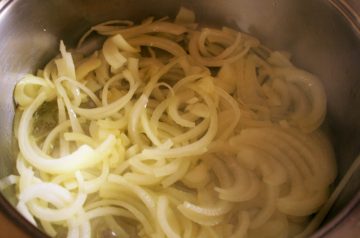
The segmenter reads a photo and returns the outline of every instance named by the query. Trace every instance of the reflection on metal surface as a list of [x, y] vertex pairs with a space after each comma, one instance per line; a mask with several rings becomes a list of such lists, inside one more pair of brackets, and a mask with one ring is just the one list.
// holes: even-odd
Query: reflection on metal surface
[[14, 1], [12, 0], [0, 0], [0, 13], [12, 2]]
[[329, 0], [332, 5], [338, 9], [353, 27], [355, 31], [359, 34], [360, 34], [360, 4], [357, 2], [353, 2], [346, 0]]
[[[348, 216], [344, 217], [344, 219], [339, 223], [335, 226], [331, 233], [327, 234], [326, 238], [336, 238], [343, 237], [345, 238], [350, 237], [348, 238], [355, 237], [359, 237], [360, 231], [360, 203], [354, 205], [351, 209], [351, 214]], [[360, 197], [360, 191], [357, 196]]]

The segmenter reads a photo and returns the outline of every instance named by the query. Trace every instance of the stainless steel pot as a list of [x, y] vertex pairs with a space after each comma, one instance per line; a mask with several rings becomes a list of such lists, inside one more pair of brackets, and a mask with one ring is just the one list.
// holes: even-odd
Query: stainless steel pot
[[[339, 168], [338, 181], [344, 174], [353, 160], [360, 154], [360, 20], [353, 8], [360, 10], [360, 3], [356, 0], [341, 1], [333, 0], [185, 0], [109, 0], [105, 1], [91, 0], [47, 0], [0, 0], [0, 133], [0, 178], [14, 172], [15, 155], [12, 134], [12, 124], [14, 113], [14, 107], [12, 95], [14, 86], [21, 76], [42, 66], [56, 54], [60, 38], [68, 45], [74, 45], [78, 38], [92, 25], [109, 19], [125, 19], [140, 20], [148, 16], [174, 16], [181, 5], [194, 9], [200, 22], [207, 25], [228, 25], [253, 34], [271, 48], [290, 51], [296, 64], [318, 75], [324, 83], [328, 98], [328, 114], [326, 125], [331, 131]], [[360, 233], [360, 227], [357, 223], [360, 219], [360, 170], [353, 177], [331, 210], [323, 224], [312, 237], [354, 237]], [[32, 236], [41, 237], [45, 236], [19, 215], [11, 204], [13, 198], [10, 193], [0, 195], [0, 208], [20, 227], [27, 230]]]

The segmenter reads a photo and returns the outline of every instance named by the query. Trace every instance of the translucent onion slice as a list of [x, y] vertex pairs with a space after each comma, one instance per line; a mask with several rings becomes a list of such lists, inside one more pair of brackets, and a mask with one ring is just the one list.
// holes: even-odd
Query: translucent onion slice
[[44, 154], [36, 147], [31, 143], [28, 128], [30, 128], [29, 124], [34, 113], [37, 109], [44, 101], [46, 99], [46, 95], [42, 93], [36, 99], [24, 112], [19, 127], [19, 145], [23, 155], [26, 160], [35, 167], [43, 171], [54, 174], [66, 173], [77, 170], [90, 167], [98, 163], [109, 155], [115, 143], [115, 138], [111, 134], [98, 148], [93, 149], [87, 145], [83, 145], [70, 155], [57, 159], [52, 158], [49, 156]]
[[158, 198], [157, 207], [157, 218], [162, 229], [168, 238], [179, 238], [181, 237], [179, 233], [174, 230], [171, 226], [168, 220], [168, 215], [167, 215], [169, 211], [167, 210], [169, 209], [168, 200], [166, 196], [161, 196]]
[[222, 222], [224, 218], [224, 215], [232, 209], [232, 207], [231, 203], [221, 201], [214, 207], [201, 207], [193, 204], [189, 202], [185, 202], [182, 204], [178, 206], [179, 211], [186, 217], [196, 223], [207, 226], [213, 226], [218, 224]]

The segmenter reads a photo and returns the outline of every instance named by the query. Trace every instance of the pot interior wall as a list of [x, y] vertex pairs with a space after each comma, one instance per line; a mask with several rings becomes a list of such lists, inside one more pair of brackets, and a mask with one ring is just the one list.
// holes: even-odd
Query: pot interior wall
[[[360, 66], [360, 42], [359, 37], [341, 15], [326, 0], [226, 0], [181, 1], [151, 0], [144, 1], [116, 0], [101, 1], [93, 0], [70, 1], [72, 0], [55, 1], [29, 0], [25, 1], [11, 1], [0, 13], [0, 83], [1, 87], [0, 114], [0, 149], [1, 153], [0, 166], [0, 178], [13, 173], [15, 158], [12, 128], [14, 109], [12, 94], [15, 83], [26, 73], [33, 72], [57, 54], [59, 42], [62, 38], [67, 46], [74, 46], [81, 35], [92, 25], [106, 20], [117, 19], [129, 19], [137, 21], [149, 16], [163, 17], [175, 15], [180, 6], [185, 6], [195, 10], [199, 22], [205, 25], [231, 26], [254, 35], [271, 48], [291, 52], [295, 64], [317, 75], [324, 83], [328, 98], [328, 114], [326, 126], [331, 133], [339, 168], [339, 178], [341, 178], [351, 163], [360, 152]], [[327, 222], [346, 206], [360, 188], [360, 173], [357, 173], [340, 197], [328, 217]]]

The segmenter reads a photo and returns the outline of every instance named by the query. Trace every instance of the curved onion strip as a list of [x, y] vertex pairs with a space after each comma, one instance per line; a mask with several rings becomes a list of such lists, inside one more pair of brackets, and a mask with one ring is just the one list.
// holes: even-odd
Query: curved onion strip
[[[44, 200], [53, 204], [57, 206], [65, 206], [65, 204], [71, 202], [72, 200], [72, 196], [68, 190], [63, 187], [58, 185], [59, 184], [51, 183], [38, 183], [40, 184], [35, 184], [31, 186], [30, 186], [23, 190], [19, 197], [19, 200], [23, 201], [25, 203], [34, 199], [37, 198]], [[48, 191], [46, 192], [48, 193], [44, 193], [44, 190]]]
[[168, 210], [168, 200], [166, 196], [161, 196], [158, 198], [157, 207], [157, 218], [159, 221], [161, 227], [165, 234], [170, 238], [180, 238], [181, 236], [173, 229], [169, 223], [167, 216]]
[[130, 72], [128, 71], [124, 71], [123, 74], [125, 78], [129, 83], [130, 84], [130, 88], [126, 95], [112, 103], [104, 106], [91, 109], [89, 109], [74, 107], [73, 110], [77, 113], [87, 118], [92, 119], [96, 119], [103, 118], [116, 112], [123, 108], [130, 100], [135, 92], [137, 88], [137, 84], [135, 83], [133, 78]]
[[138, 46], [145, 46], [156, 47], [166, 51], [173, 55], [178, 57], [186, 55], [186, 53], [181, 46], [174, 42], [163, 38], [152, 36], [143, 35], [135, 38], [130, 39], [129, 42], [131, 45]]
[[198, 49], [198, 44], [200, 33], [196, 32], [193, 35], [190, 40], [189, 47], [189, 51], [191, 56], [198, 62], [203, 65], [208, 66], [221, 66], [226, 63], [230, 63], [234, 62], [244, 56], [249, 49], [251, 47], [244, 47], [244, 49], [240, 52], [234, 56], [228, 58], [222, 59], [202, 57]]
[[[125, 210], [121, 210], [122, 215], [124, 216], [128, 216], [128, 214], [131, 218], [135, 219], [141, 223], [148, 234], [151, 234], [153, 231], [152, 225], [146, 216], [146, 213], [143, 211], [141, 211], [130, 203], [123, 201], [121, 201], [121, 199], [114, 200], [106, 199], [102, 199], [104, 200], [90, 204], [91, 206], [95, 208], [90, 208], [87, 210], [94, 209], [95, 209], [97, 207], [103, 207], [107, 206], [112, 207], [116, 206], [117, 207], [121, 207]], [[128, 213], [124, 211], [128, 211], [130, 213]]]
[[42, 151], [43, 153], [47, 153], [49, 151], [51, 143], [53, 142], [58, 135], [60, 133], [66, 129], [71, 126], [70, 120], [69, 122], [68, 120], [58, 124], [48, 135], [45, 140], [42, 147]]
[[64, 207], [56, 208], [58, 209], [44, 207], [40, 205], [35, 201], [29, 201], [27, 205], [29, 206], [29, 210], [37, 217], [40, 219], [52, 222], [56, 221], [60, 221], [67, 220], [74, 216], [74, 215], [82, 210], [82, 207], [86, 200], [87, 196], [87, 194], [82, 191], [83, 183], [83, 179], [80, 173], [76, 171], [76, 175], [78, 182], [79, 186], [79, 190], [77, 195], [70, 205]]
[[216, 91], [231, 107], [234, 113], [233, 114], [233, 119], [231, 125], [229, 125], [227, 129], [218, 137], [221, 139], [227, 139], [236, 127], [240, 119], [240, 110], [238, 104], [234, 98], [233, 98], [222, 89], [218, 87], [216, 87]]
[[39, 106], [43, 103], [46, 98], [45, 94], [40, 94], [36, 99], [33, 104], [26, 109], [23, 114], [19, 127], [19, 134], [24, 136], [19, 137], [19, 145], [23, 155], [26, 160], [35, 167], [52, 174], [61, 173], [66, 173], [70, 171], [75, 171], [79, 169], [84, 168], [90, 167], [100, 162], [102, 158], [106, 157], [113, 146], [115, 142], [115, 138], [111, 135], [95, 150], [86, 145], [81, 146], [74, 152], [70, 155], [58, 159], [54, 159], [42, 153], [39, 149], [35, 151], [34, 147], [30, 141], [29, 135], [28, 128], [30, 128], [29, 124], [34, 113]]
[[326, 110], [326, 97], [324, 89], [320, 82], [316, 77], [311, 74], [299, 69], [293, 68], [283, 68], [283, 69], [279, 68], [275, 70], [275, 74], [277, 74], [285, 76], [286, 80], [299, 85], [299, 86], [304, 88], [303, 90], [309, 92], [312, 102], [312, 108], [310, 112], [306, 116], [302, 117], [302, 120], [298, 122], [301, 129], [302, 129], [306, 132], [312, 131], [320, 126], [324, 118]]
[[220, 223], [224, 220], [224, 216], [220, 215], [221, 216], [208, 216], [201, 213], [205, 212], [203, 213], [208, 213], [208, 212], [212, 213], [212, 210], [207, 210], [204, 208], [206, 210], [200, 210], [200, 213], [197, 211], [192, 210], [192, 206], [188, 203], [186, 203], [178, 206], [178, 210], [186, 217], [192, 221], [198, 224], [206, 226], [214, 226]]
[[273, 214], [276, 210], [276, 198], [277, 200], [279, 194], [278, 187], [272, 186], [267, 186], [266, 189], [266, 197], [263, 208], [262, 209], [251, 221], [250, 225], [250, 229], [253, 229], [259, 227], [265, 223]]
[[146, 149], [141, 153], [145, 156], [148, 156], [152, 157], [161, 155], [170, 158], [176, 157], [180, 155], [184, 157], [192, 155], [200, 154], [205, 152], [207, 146], [215, 136], [217, 131], [217, 116], [215, 106], [211, 99], [206, 95], [200, 92], [199, 92], [205, 101], [208, 105], [210, 111], [210, 115], [211, 121], [207, 133], [200, 139], [194, 143], [177, 148], [167, 149], [169, 150], [155, 149]]
[[[103, 31], [101, 31], [101, 34], [107, 35], [108, 34], [114, 35], [115, 34], [120, 34], [124, 36], [126, 38], [130, 38], [148, 33], [155, 32], [161, 32], [168, 33], [176, 35], [184, 34], [187, 30], [185, 27], [180, 25], [167, 22], [154, 22], [149, 24], [144, 24], [137, 26], [131, 27], [129, 28], [112, 30], [112, 31], [108, 33]], [[93, 28], [98, 31], [101, 29]]]
[[123, 186], [125, 186], [128, 188], [138, 196], [144, 203], [150, 211], [153, 211], [155, 207], [155, 202], [151, 196], [150, 194], [140, 187], [136, 185], [130, 183], [120, 176], [112, 174], [111, 173], [108, 177], [109, 182], [113, 182]]
[[247, 231], [249, 227], [250, 222], [250, 218], [248, 213], [246, 212], [240, 212], [238, 218], [238, 226], [234, 233], [232, 234], [230, 238], [243, 238], [247, 236]]

